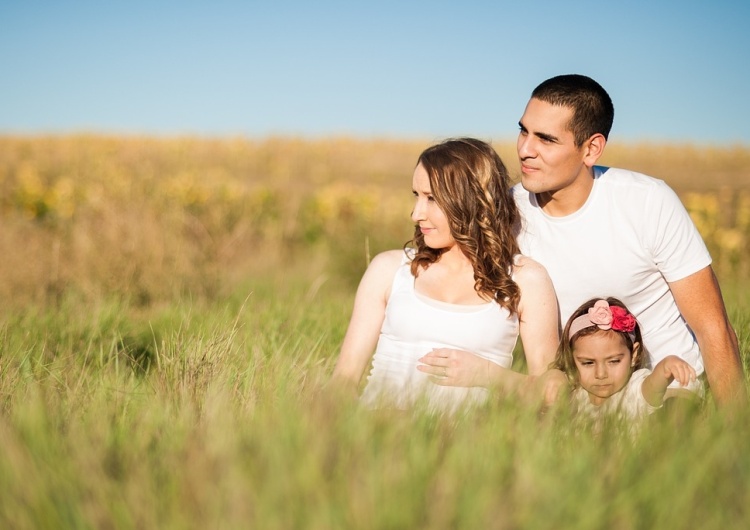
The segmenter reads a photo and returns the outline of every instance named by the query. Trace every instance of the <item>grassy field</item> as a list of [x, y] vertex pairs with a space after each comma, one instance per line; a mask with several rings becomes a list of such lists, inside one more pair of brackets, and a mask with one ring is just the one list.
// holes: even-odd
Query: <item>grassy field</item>
[[[743, 528], [750, 525], [750, 421], [746, 414], [728, 420], [709, 406], [681, 425], [655, 421], [635, 442], [623, 437], [614, 426], [597, 439], [571, 430], [563, 412], [542, 417], [509, 399], [456, 418], [366, 413], [325, 386], [346, 328], [356, 284], [370, 255], [409, 239], [410, 176], [417, 154], [431, 142], [340, 139], [308, 141], [291, 139], [239, 140], [74, 137], [0, 139], [0, 362], [0, 529], [240, 528], [585, 528]], [[665, 178], [683, 198], [712, 251], [747, 370], [750, 366], [750, 289], [747, 284], [750, 226], [750, 150], [667, 146], [612, 146], [605, 163], [625, 165]], [[496, 146], [514, 172], [513, 145]]]

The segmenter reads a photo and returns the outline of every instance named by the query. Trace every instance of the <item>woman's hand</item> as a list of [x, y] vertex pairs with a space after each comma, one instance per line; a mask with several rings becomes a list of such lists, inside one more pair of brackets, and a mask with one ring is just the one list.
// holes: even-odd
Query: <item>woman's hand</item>
[[436, 384], [443, 386], [472, 387], [488, 387], [492, 385], [492, 373], [493, 363], [469, 352], [446, 348], [432, 349], [432, 351], [418, 360], [424, 364], [416, 366], [418, 370], [432, 376], [431, 380]]

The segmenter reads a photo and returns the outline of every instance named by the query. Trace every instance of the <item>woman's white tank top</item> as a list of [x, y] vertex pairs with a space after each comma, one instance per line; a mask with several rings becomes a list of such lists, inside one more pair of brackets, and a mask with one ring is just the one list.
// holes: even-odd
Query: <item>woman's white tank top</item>
[[422, 399], [430, 409], [452, 412], [462, 405], [480, 403], [487, 399], [488, 391], [480, 386], [471, 388], [442, 386], [429, 382], [429, 376], [417, 370], [417, 360], [435, 348], [450, 348], [468, 351], [506, 368], [510, 368], [519, 330], [518, 317], [495, 302], [478, 305], [460, 305], [443, 302], [428, 298], [415, 291], [415, 279], [410, 270], [410, 257], [405, 257], [395, 275], [370, 373], [361, 400], [364, 405], [371, 408], [382, 406], [409, 409]]

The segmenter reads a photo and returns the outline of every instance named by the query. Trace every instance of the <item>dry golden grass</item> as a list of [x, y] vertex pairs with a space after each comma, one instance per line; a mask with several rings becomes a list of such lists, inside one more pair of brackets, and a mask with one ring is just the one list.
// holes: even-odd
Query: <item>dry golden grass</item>
[[[329, 272], [355, 282], [373, 252], [400, 245], [410, 237], [410, 173], [418, 155], [431, 141], [339, 138], [313, 140], [270, 138], [262, 140], [232, 139], [112, 137], [78, 135], [54, 137], [0, 137], [0, 253], [0, 297], [21, 304], [32, 302], [57, 303], [64, 293], [92, 300], [113, 293], [144, 304], [186, 295], [212, 298], [231, 289], [250, 275], [286, 269], [292, 261], [304, 261], [312, 278]], [[719, 270], [724, 273], [746, 272], [750, 220], [750, 149], [659, 145], [611, 145], [602, 163], [629, 167], [664, 179], [681, 195], [713, 253]], [[497, 148], [513, 175], [518, 175], [514, 144], [497, 144]]]
[[703, 147], [687, 144], [630, 144], [628, 145], [608, 145], [601, 162], [604, 166], [623, 167], [648, 174], [664, 180], [680, 194], [687, 192], [715, 192], [723, 189], [738, 190], [747, 189], [750, 182], [750, 147], [732, 146], [726, 148], [712, 147]]

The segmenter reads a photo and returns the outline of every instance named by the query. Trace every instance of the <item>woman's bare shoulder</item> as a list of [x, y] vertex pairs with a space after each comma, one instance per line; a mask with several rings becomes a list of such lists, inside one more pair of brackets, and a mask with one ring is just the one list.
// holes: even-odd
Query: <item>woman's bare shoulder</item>
[[389, 269], [398, 267], [403, 263], [406, 255], [403, 249], [399, 249], [393, 250], [384, 251], [376, 255], [371, 261], [369, 267], [382, 268]]
[[392, 250], [377, 254], [370, 262], [359, 284], [358, 293], [362, 293], [366, 297], [373, 299], [377, 298], [387, 302], [392, 284], [399, 268], [405, 259], [405, 255], [403, 250]]
[[514, 279], [518, 282], [526, 280], [531, 281], [549, 278], [546, 268], [538, 262], [527, 256], [518, 254], [514, 259], [513, 274]]
[[528, 298], [528, 296], [540, 296], [547, 295], [554, 296], [554, 287], [551, 279], [545, 267], [538, 262], [526, 256], [518, 255], [514, 261], [513, 274], [513, 279], [522, 291], [522, 298]]
[[405, 258], [405, 254], [403, 250], [391, 250], [382, 252], [373, 257], [368, 266], [364, 277], [370, 281], [374, 281], [389, 286], [395, 275], [397, 270], [404, 262]]

